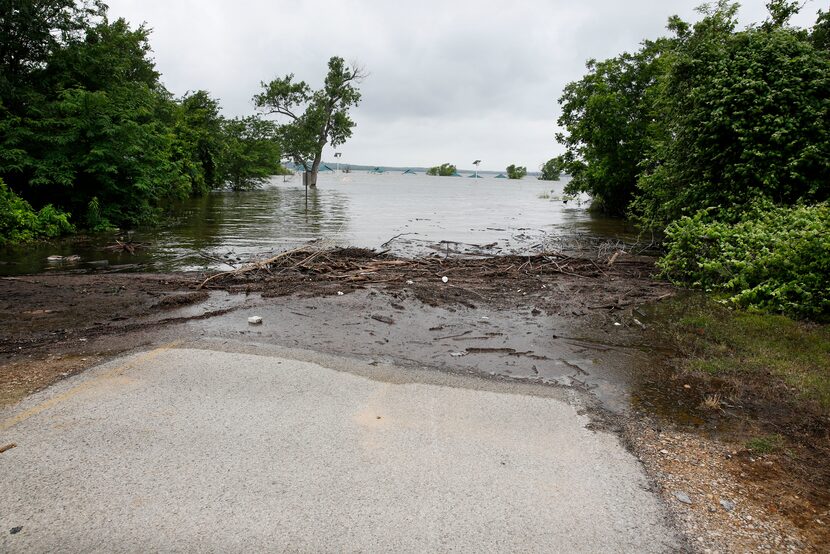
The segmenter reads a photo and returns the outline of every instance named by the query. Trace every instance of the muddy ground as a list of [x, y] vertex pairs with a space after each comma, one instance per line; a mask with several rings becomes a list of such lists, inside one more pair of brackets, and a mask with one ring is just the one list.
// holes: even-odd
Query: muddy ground
[[[814, 459], [796, 465], [783, 454], [757, 455], [743, 447], [748, 425], [729, 428], [722, 415], [694, 409], [698, 397], [706, 397], [705, 383], [692, 382], [671, 370], [676, 353], [669, 345], [657, 342], [652, 307], [683, 292], [652, 278], [653, 259], [619, 254], [604, 259], [574, 258], [557, 254], [472, 258], [436, 256], [412, 260], [356, 249], [331, 251], [300, 249], [226, 274], [51, 274], [0, 279], [0, 404], [10, 404], [32, 392], [116, 354], [163, 340], [253, 341], [316, 350], [415, 368], [425, 366], [501, 379], [522, 379], [544, 386], [567, 386], [585, 393], [597, 426], [616, 429], [645, 464], [679, 523], [702, 551], [740, 551], [825, 550], [829, 541], [826, 484]], [[263, 316], [262, 326], [248, 325], [249, 315]]]

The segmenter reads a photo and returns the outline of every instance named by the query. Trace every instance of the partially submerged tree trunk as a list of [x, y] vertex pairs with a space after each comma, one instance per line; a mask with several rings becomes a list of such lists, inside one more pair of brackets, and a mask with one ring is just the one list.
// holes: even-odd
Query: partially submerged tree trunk
[[319, 168], [321, 164], [321, 160], [322, 152], [318, 152], [315, 157], [310, 170], [308, 180], [309, 187], [316, 187], [317, 179]]
[[[264, 91], [253, 98], [257, 108], [265, 113], [283, 116], [289, 120], [279, 127], [283, 132], [283, 153], [301, 164], [308, 173], [308, 182], [310, 187], [316, 186], [323, 150], [327, 143], [336, 148], [349, 138], [355, 125], [348, 115], [350, 107], [358, 105], [361, 96], [355, 85], [367, 75], [362, 69], [354, 64], [347, 66], [341, 57], [332, 57], [328, 62], [329, 69], [323, 88], [315, 92], [305, 81], [293, 82], [294, 74], [262, 84]], [[313, 158], [312, 165], [308, 168], [308, 160]], [[304, 113], [299, 113], [299, 109], [304, 109]]]

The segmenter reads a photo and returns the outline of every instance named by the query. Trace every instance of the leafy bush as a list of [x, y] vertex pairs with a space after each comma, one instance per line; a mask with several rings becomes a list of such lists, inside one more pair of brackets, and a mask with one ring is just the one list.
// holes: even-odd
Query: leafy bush
[[526, 167], [522, 166], [517, 166], [514, 164], [510, 164], [506, 169], [508, 178], [510, 179], [519, 180], [526, 176], [527, 172]]
[[827, 319], [830, 314], [830, 206], [824, 203], [815, 206], [778, 207], [762, 204], [745, 213], [738, 222], [733, 224], [713, 220], [708, 210], [700, 211], [692, 217], [684, 217], [667, 226], [667, 253], [658, 263], [663, 276], [676, 283], [728, 294], [731, 301], [740, 306], [806, 318]]
[[589, 193], [598, 209], [612, 215], [635, 216], [642, 225], [657, 228], [711, 206], [745, 208], [761, 197], [779, 204], [818, 203], [830, 199], [830, 95], [830, 60], [827, 49], [830, 16], [822, 12], [812, 32], [790, 26], [788, 20], [800, 7], [794, 0], [771, 0], [767, 5], [771, 17], [763, 23], [738, 30], [737, 3], [721, 0], [700, 8], [703, 17], [692, 25], [675, 16], [669, 19], [670, 36], [644, 41], [641, 50], [602, 61], [590, 60], [585, 77], [566, 86], [559, 100], [562, 108], [557, 139], [567, 150], [559, 158], [562, 170], [573, 177], [564, 190], [568, 194]]
[[426, 174], [432, 176], [453, 176], [457, 173], [457, 169], [455, 165], [448, 163], [444, 163], [439, 166], [435, 166], [427, 169]]
[[549, 160], [540, 167], [541, 173], [537, 180], [556, 181], [560, 181], [562, 170], [562, 163], [561, 158], [557, 157]]
[[830, 98], [829, 93], [830, 57], [814, 47], [807, 33], [778, 23], [789, 12], [771, 9], [773, 21], [735, 33], [735, 6], [730, 4], [713, 12], [679, 38], [661, 85], [662, 111], [658, 118], [665, 131], [653, 145], [638, 181], [638, 196], [631, 208], [646, 224], [659, 225], [711, 206], [745, 207], [762, 197], [781, 205], [821, 202], [830, 198], [827, 184], [830, 179]]
[[54, 238], [75, 231], [69, 220], [69, 215], [58, 210], [51, 205], [46, 205], [40, 211], [35, 211], [30, 204], [18, 196], [0, 179], [0, 245], [27, 242], [34, 240], [46, 238]]

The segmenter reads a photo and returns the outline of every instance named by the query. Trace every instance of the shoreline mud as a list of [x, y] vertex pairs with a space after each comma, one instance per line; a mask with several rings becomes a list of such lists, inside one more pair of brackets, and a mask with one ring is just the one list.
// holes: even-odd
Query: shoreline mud
[[[303, 248], [226, 273], [133, 274], [99, 273], [34, 275], [0, 278], [0, 404], [8, 405], [31, 393], [125, 351], [176, 338], [238, 340], [318, 351], [404, 367], [428, 367], [447, 372], [472, 373], [486, 378], [521, 380], [531, 385], [565, 387], [586, 397], [596, 427], [616, 431], [644, 464], [677, 521], [700, 551], [750, 550], [769, 551], [822, 549], [830, 516], [823, 496], [808, 492], [822, 483], [810, 483], [809, 465], [796, 481], [806, 492], [783, 508], [774, 501], [793, 487], [793, 477], [781, 473], [787, 465], [784, 453], [752, 454], [741, 441], [745, 435], [724, 428], [723, 419], [696, 412], [649, 410], [648, 395], [657, 407], [676, 402], [673, 395], [702, 394], [698, 389], [688, 392], [683, 376], [672, 369], [679, 352], [656, 341], [651, 307], [686, 293], [653, 278], [654, 259], [614, 252], [601, 259], [549, 253], [530, 256], [466, 257], [434, 256], [406, 259], [367, 250]], [[263, 317], [263, 325], [247, 324], [251, 315]]]

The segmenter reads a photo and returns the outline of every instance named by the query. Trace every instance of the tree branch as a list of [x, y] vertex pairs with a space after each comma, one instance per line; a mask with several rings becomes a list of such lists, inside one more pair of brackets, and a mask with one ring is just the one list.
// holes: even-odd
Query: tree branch
[[276, 114], [283, 115], [289, 117], [295, 121], [296, 121], [300, 118], [292, 112], [286, 108], [275, 107], [263, 112], [264, 114], [269, 115]]

